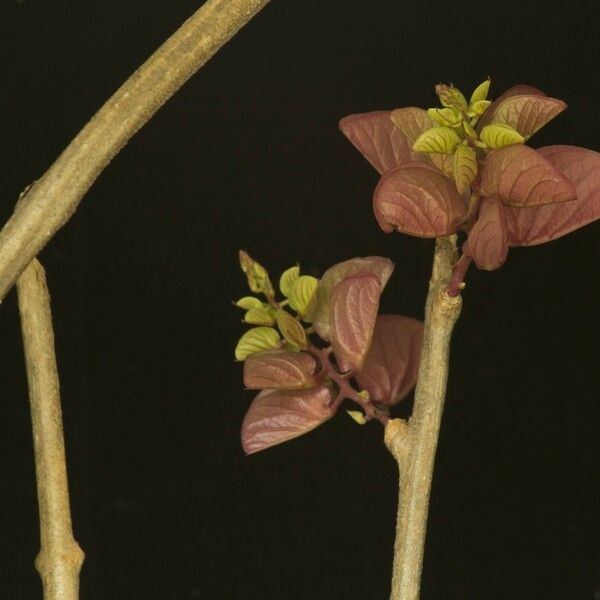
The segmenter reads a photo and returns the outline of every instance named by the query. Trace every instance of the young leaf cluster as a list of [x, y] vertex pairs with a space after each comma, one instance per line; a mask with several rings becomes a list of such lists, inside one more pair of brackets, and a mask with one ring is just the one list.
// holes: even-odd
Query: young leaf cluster
[[487, 79], [475, 89], [468, 101], [457, 88], [440, 84], [435, 88], [442, 107], [425, 110], [412, 107], [352, 115], [341, 120], [340, 129], [382, 176], [375, 190], [373, 204], [376, 219], [385, 232], [397, 231], [420, 237], [438, 237], [458, 233], [467, 235], [462, 247], [466, 262], [474, 261], [479, 268], [493, 271], [504, 263], [509, 247], [540, 244], [560, 237], [600, 217], [600, 153], [572, 146], [551, 146], [534, 150], [525, 144], [538, 130], [566, 108], [564, 101], [546, 96], [542, 91], [527, 85], [515, 85], [492, 102], [487, 99], [490, 83]]
[[[252, 292], [263, 294], [264, 300], [255, 296], [245, 296], [234, 304], [245, 311], [244, 322], [257, 325], [242, 335], [235, 349], [235, 358], [244, 362], [244, 383], [247, 389], [261, 390], [249, 407], [242, 426], [242, 446], [247, 454], [281, 443], [310, 431], [333, 416], [345, 398], [360, 405], [361, 410], [347, 412], [360, 425], [374, 418], [386, 424], [390, 407], [403, 399], [415, 384], [422, 337], [422, 324], [417, 320], [398, 315], [378, 315], [379, 298], [393, 270], [393, 263], [382, 257], [356, 258], [334, 265], [319, 279], [301, 274], [298, 265], [288, 268], [279, 278], [279, 290], [283, 298], [278, 299], [266, 269], [242, 250], [239, 260]], [[351, 385], [354, 379], [359, 389]]]

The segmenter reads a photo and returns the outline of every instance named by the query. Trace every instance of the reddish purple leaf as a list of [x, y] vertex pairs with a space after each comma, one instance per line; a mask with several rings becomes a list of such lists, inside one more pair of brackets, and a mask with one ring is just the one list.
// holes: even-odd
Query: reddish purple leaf
[[339, 366], [342, 371], [360, 370], [370, 345], [382, 288], [378, 277], [372, 273], [361, 273], [343, 280], [335, 286], [331, 296], [331, 313], [330, 318], [331, 334], [331, 344]]
[[394, 125], [390, 117], [391, 111], [377, 111], [347, 116], [340, 121], [339, 126], [342, 132], [363, 155], [379, 173], [383, 173], [407, 161], [419, 160], [419, 156], [411, 150], [411, 145], [400, 129]]
[[466, 206], [456, 189], [455, 183], [432, 167], [419, 163], [407, 163], [388, 172], [380, 180], [374, 192], [374, 211], [380, 227], [387, 232], [395, 230], [419, 237], [431, 238], [455, 233], [466, 217]]
[[576, 197], [576, 191], [574, 185], [542, 154], [531, 148], [520, 144], [505, 147], [492, 152], [485, 160], [482, 173], [481, 184], [481, 191], [484, 196], [498, 195], [503, 203], [512, 206], [531, 206], [569, 201]]
[[541, 148], [537, 152], [546, 158], [574, 184], [577, 196], [575, 200], [559, 204], [551, 204], [526, 208], [505, 208], [509, 244], [515, 246], [529, 246], [551, 241], [600, 218], [600, 153], [591, 150], [570, 146], [558, 145]]
[[374, 273], [378, 278], [383, 290], [395, 266], [388, 258], [374, 256], [372, 257], [361, 257], [352, 259], [336, 264], [325, 272], [319, 282], [314, 310], [310, 316], [310, 320], [319, 336], [328, 342], [330, 338], [330, 311], [331, 295], [335, 286], [348, 277], [361, 273]]
[[527, 139], [560, 113], [565, 110], [567, 105], [561, 100], [544, 96], [527, 94], [529, 95], [516, 95], [506, 98], [497, 105], [491, 118], [491, 123], [502, 123], [510, 126]]
[[241, 432], [242, 447], [246, 454], [251, 454], [272, 446], [292, 439], [312, 430], [330, 418], [334, 411], [330, 408], [331, 395], [329, 390], [324, 384], [320, 386], [301, 390], [270, 390], [259, 393], [252, 402], [243, 422]]
[[477, 131], [481, 131], [482, 128], [490, 123], [497, 110], [504, 100], [514, 96], [520, 95], [547, 96], [544, 92], [532, 86], [524, 84], [518, 84], [508, 89], [493, 102], [482, 116], [479, 121], [476, 128]]
[[505, 208], [497, 197], [493, 196], [482, 200], [477, 221], [470, 231], [464, 247], [466, 253], [471, 256], [478, 267], [485, 270], [494, 270], [500, 267], [506, 259], [508, 247], [507, 233], [504, 214]]
[[397, 315], [379, 315], [376, 321], [370, 348], [361, 371], [356, 375], [356, 379], [360, 386], [368, 391], [372, 401], [388, 406], [393, 406], [405, 398], [416, 383], [422, 343], [423, 325], [420, 321], [408, 317]]
[[311, 387], [317, 384], [314, 375], [316, 364], [314, 358], [306, 352], [294, 352], [283, 350], [272, 350], [252, 354], [245, 359], [244, 366], [244, 385], [250, 389], [297, 389]]

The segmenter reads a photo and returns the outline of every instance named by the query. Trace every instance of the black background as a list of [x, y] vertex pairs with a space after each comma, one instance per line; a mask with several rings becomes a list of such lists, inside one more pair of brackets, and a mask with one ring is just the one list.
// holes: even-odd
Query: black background
[[[380, 232], [371, 214], [370, 197], [378, 176], [337, 130], [337, 119], [352, 112], [435, 103], [432, 84], [451, 81], [467, 91], [491, 74], [493, 97], [512, 84], [529, 83], [567, 101], [570, 109], [535, 137], [532, 146], [564, 142], [600, 150], [598, 32], [594, 3], [427, 3], [276, 0], [209, 62], [146, 126], [103, 173], [66, 227], [59, 231], [42, 254], [52, 293], [76, 536], [87, 555], [82, 574], [82, 599], [379, 599], [388, 598], [396, 504], [396, 468], [384, 448], [379, 424], [360, 428], [342, 414], [308, 436], [246, 459], [239, 448], [239, 425], [252, 394], [242, 390], [240, 365], [232, 361], [233, 346], [243, 330], [231, 301], [246, 293], [236, 260], [237, 248], [246, 248], [275, 274], [298, 261], [312, 274], [348, 257], [377, 254], [391, 257], [398, 266], [382, 300], [382, 310], [421, 317], [433, 242]], [[600, 597], [598, 510], [598, 274], [600, 224], [596, 223], [549, 245], [511, 250], [507, 264], [495, 273], [470, 271], [462, 316], [455, 331], [450, 381], [433, 487], [422, 599], [591, 599]], [[22, 188], [39, 177], [105, 99], [199, 4], [194, 0], [0, 1], [2, 220], [8, 218]], [[37, 510], [27, 397], [15, 295], [12, 291], [0, 309], [0, 599], [38, 599], [42, 591], [32, 563], [38, 548]]]

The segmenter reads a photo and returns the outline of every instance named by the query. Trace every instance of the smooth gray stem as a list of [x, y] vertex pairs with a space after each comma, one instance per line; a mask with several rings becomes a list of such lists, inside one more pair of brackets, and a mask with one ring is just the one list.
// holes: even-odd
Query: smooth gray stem
[[21, 199], [13, 214], [0, 233], [0, 302], [22, 272], [60, 227], [70, 218], [83, 196], [110, 161], [131, 138], [177, 90], [257, 13], [268, 4], [269, 0], [208, 0], [136, 71], [106, 103], [69, 145], [50, 168]]
[[18, 298], [30, 400], [40, 522], [40, 550], [35, 563], [43, 583], [45, 600], [77, 600], [79, 596], [79, 572], [85, 556], [73, 536], [71, 518], [58, 377], [55, 355], [50, 300], [43, 268], [35, 258], [18, 280]]
[[430, 492], [438, 437], [443, 410], [447, 383], [451, 334], [455, 323], [460, 313], [462, 301], [460, 297], [449, 297], [447, 290], [457, 258], [455, 236], [437, 239], [433, 268], [426, 305], [423, 344], [412, 416], [408, 422], [398, 419], [391, 420], [386, 427], [385, 442], [398, 463], [400, 474], [399, 498], [392, 582], [391, 600], [418, 600], [419, 596]]

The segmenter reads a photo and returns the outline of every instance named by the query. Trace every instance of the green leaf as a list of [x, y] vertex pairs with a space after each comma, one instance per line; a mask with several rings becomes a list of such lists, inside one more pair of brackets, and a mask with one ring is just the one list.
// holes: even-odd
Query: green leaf
[[476, 87], [471, 96], [469, 103], [471, 108], [476, 103], [483, 100], [486, 100], [488, 95], [490, 84], [490, 79], [488, 78], [483, 82]]
[[460, 125], [462, 121], [462, 115], [456, 109], [450, 108], [430, 108], [426, 112], [432, 120], [440, 126], [455, 127]]
[[525, 140], [516, 130], [509, 126], [501, 123], [494, 123], [483, 128], [480, 133], [480, 139], [486, 144], [488, 148], [494, 149], [516, 144], [522, 144]]
[[292, 345], [302, 349], [308, 348], [306, 333], [302, 326], [293, 316], [283, 309], [281, 309], [276, 311], [276, 319], [278, 327], [285, 340]]
[[310, 310], [312, 301], [319, 282], [314, 276], [302, 275], [296, 279], [291, 288], [289, 296], [290, 307], [295, 310], [300, 316], [306, 315]]
[[297, 265], [290, 268], [283, 272], [280, 278], [279, 283], [279, 287], [282, 294], [287, 298], [289, 297], [292, 287], [295, 281], [299, 278], [300, 270]]
[[247, 296], [239, 299], [235, 304], [236, 306], [245, 310], [249, 310], [255, 308], [262, 308], [263, 304], [261, 300], [253, 296]]
[[475, 150], [471, 147], [467, 145], [462, 144], [457, 147], [454, 155], [453, 172], [457, 190], [462, 194], [469, 188], [477, 175], [478, 169], [476, 154]]
[[280, 347], [280, 335], [273, 327], [256, 327], [247, 331], [240, 339], [235, 349], [235, 358], [240, 361], [244, 360], [251, 354]]
[[472, 104], [469, 109], [469, 116], [480, 116], [488, 109], [491, 104], [491, 101], [485, 100], [481, 100]]
[[250, 324], [257, 325], [262, 325], [271, 326], [275, 324], [275, 318], [272, 310], [267, 307], [262, 306], [259, 308], [252, 308], [245, 313], [244, 320], [245, 322]]
[[365, 416], [362, 412], [358, 411], [350, 410], [346, 410], [347, 414], [359, 425], [363, 425], [367, 423]]
[[453, 154], [456, 146], [462, 141], [455, 131], [446, 127], [433, 127], [422, 134], [418, 137], [413, 146], [413, 151], [432, 153]]

